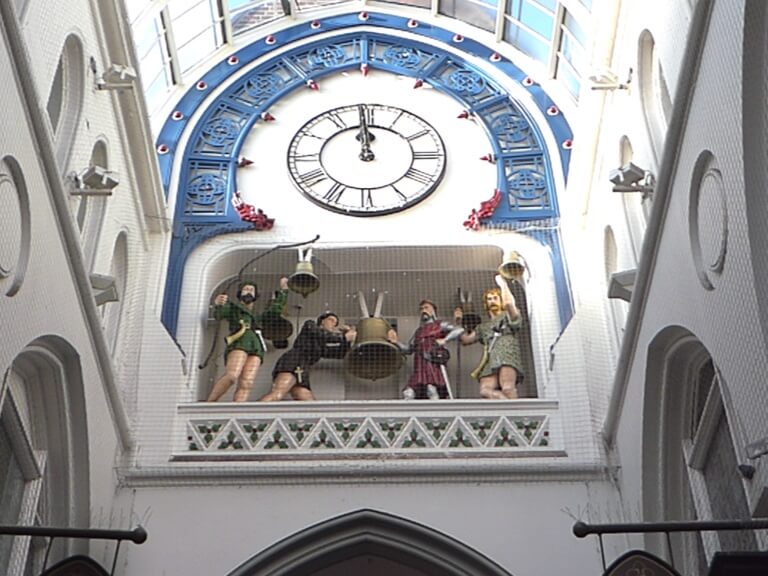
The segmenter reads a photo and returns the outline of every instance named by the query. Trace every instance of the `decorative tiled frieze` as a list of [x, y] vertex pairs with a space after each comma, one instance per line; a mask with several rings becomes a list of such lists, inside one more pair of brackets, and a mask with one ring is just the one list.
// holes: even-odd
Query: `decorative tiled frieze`
[[431, 403], [419, 402], [408, 403], [396, 402], [315, 403], [311, 404], [285, 403], [276, 405], [192, 404], [179, 406], [179, 418], [184, 430], [184, 443], [176, 446], [175, 459], [232, 459], [259, 460], [280, 458], [318, 459], [359, 457], [414, 458], [441, 458], [460, 454], [465, 457], [531, 457], [564, 455], [556, 401], [523, 400], [510, 402], [464, 401]]

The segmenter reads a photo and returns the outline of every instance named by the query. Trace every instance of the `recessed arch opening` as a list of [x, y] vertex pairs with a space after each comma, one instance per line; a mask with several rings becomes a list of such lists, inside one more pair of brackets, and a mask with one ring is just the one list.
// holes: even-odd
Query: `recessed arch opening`
[[340, 569], [355, 558], [382, 558], [390, 567], [397, 566], [403, 570], [395, 573], [410, 576], [466, 576], [482, 574], [486, 576], [512, 576], [509, 572], [473, 548], [435, 529], [413, 521], [376, 510], [363, 509], [336, 517], [309, 527], [286, 538], [269, 547], [230, 572], [229, 576], [273, 576], [279, 574], [290, 574], [294, 576], [312, 575], [320, 573], [330, 576], [343, 573], [333, 571], [334, 567]]

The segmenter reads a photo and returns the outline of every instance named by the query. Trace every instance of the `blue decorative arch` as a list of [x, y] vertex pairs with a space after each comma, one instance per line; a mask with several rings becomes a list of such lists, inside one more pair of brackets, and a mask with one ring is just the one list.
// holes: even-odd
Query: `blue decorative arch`
[[[243, 222], [230, 202], [236, 190], [236, 170], [240, 150], [247, 136], [258, 127], [268, 109], [281, 98], [321, 77], [361, 65], [423, 81], [453, 97], [487, 130], [497, 168], [497, 188], [502, 192], [502, 201], [485, 225], [528, 231], [533, 220], [537, 230], [548, 229], [548, 234], [530, 234], [551, 248], [556, 280], [561, 325], [565, 325], [572, 315], [571, 297], [561, 253], [558, 225], [559, 215], [551, 164], [541, 133], [524, 108], [482, 70], [446, 49], [398, 35], [405, 30], [453, 46], [468, 55], [490, 60], [503, 73], [522, 84], [545, 115], [551, 131], [563, 146], [559, 159], [563, 173], [567, 175], [572, 134], [569, 125], [547, 94], [515, 65], [474, 40], [458, 37], [448, 30], [423, 23], [413, 28], [404, 17], [371, 13], [363, 31], [344, 32], [361, 24], [357, 14], [335, 16], [294, 26], [253, 43], [213, 67], [181, 100], [176, 110], [165, 123], [157, 143], [163, 185], [168, 197], [174, 158], [183, 154], [176, 198], [173, 233], [162, 317], [163, 324], [175, 337], [185, 262], [193, 250], [203, 241], [220, 234], [250, 230], [252, 225]], [[339, 33], [268, 58], [272, 50], [329, 30]], [[232, 76], [257, 59], [267, 56], [262, 63], [232, 82], [214, 100], [207, 101], [212, 87], [226, 84]], [[184, 150], [177, 145], [183, 132], [192, 129]], [[206, 110], [192, 126], [189, 118], [204, 104]]]

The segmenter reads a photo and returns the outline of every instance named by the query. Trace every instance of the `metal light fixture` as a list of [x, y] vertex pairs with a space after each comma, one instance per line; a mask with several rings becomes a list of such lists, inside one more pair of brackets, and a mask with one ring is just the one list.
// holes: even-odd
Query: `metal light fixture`
[[136, 73], [132, 67], [123, 65], [113, 64], [100, 76], [96, 80], [96, 88], [100, 90], [116, 90], [133, 89], [137, 78]]
[[637, 269], [628, 270], [612, 273], [610, 276], [608, 290], [608, 298], [613, 299], [620, 299], [630, 303], [636, 280]]
[[110, 302], [115, 302], [119, 301], [119, 295], [117, 290], [115, 278], [111, 276], [94, 273], [92, 273], [89, 277], [97, 307]]
[[119, 180], [116, 176], [114, 172], [109, 171], [102, 167], [93, 165], [78, 173], [73, 172], [68, 175], [68, 179], [71, 183], [70, 194], [74, 195], [91, 196], [107, 196], [111, 195], [114, 188], [119, 184]]
[[614, 184], [613, 191], [622, 193], [633, 192], [639, 192], [644, 194], [648, 194], [653, 192], [655, 184], [655, 176], [649, 171], [630, 162], [617, 169], [611, 170], [609, 174], [610, 181]]
[[624, 82], [620, 82], [616, 73], [608, 69], [600, 69], [598, 70], [588, 78], [591, 84], [590, 88], [593, 90], [611, 91], [616, 90], [628, 90], [632, 79], [633, 69], [629, 68], [626, 81]]

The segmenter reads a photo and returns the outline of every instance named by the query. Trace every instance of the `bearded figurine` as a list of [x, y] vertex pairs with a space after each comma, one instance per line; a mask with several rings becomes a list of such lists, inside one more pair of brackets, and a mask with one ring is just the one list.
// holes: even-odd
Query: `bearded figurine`
[[520, 341], [519, 336], [522, 323], [522, 317], [507, 283], [501, 275], [495, 277], [497, 287], [486, 290], [483, 295], [483, 305], [488, 315], [488, 320], [480, 324], [472, 331], [461, 336], [461, 342], [465, 345], [480, 342], [484, 347], [482, 360], [471, 375], [479, 381], [480, 394], [483, 398], [496, 399], [518, 399], [517, 388], [523, 378]]
[[462, 327], [438, 320], [436, 306], [430, 299], [424, 299], [419, 303], [420, 326], [416, 329], [407, 346], [401, 346], [404, 353], [413, 355], [413, 371], [406, 386], [402, 392], [403, 398], [408, 400], [415, 399], [428, 399], [432, 400], [443, 399], [452, 397], [445, 368], [450, 356], [445, 344], [458, 338], [464, 331]]
[[214, 301], [214, 317], [218, 320], [227, 320], [230, 332], [226, 338], [225, 362], [226, 366], [225, 372], [214, 385], [207, 399], [208, 402], [215, 402], [220, 398], [236, 383], [234, 402], [243, 402], [248, 400], [257, 372], [263, 361], [266, 345], [261, 333], [263, 318], [268, 315], [281, 314], [288, 297], [288, 278], [281, 278], [279, 291], [263, 313], [254, 310], [255, 302], [259, 296], [256, 284], [252, 282], [243, 282], [239, 287], [236, 301], [230, 301], [227, 294], [218, 294]]

